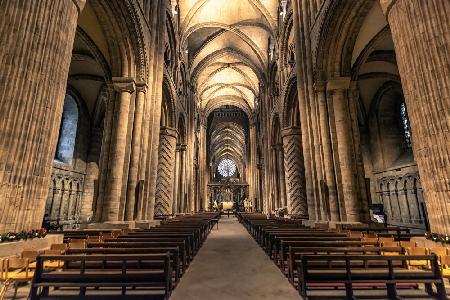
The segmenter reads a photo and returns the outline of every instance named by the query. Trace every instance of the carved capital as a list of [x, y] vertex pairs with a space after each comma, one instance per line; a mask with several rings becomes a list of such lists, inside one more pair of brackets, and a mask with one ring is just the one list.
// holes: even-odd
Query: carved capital
[[281, 134], [283, 138], [289, 136], [296, 135], [301, 136], [301, 128], [297, 127], [290, 127], [282, 129]]
[[351, 78], [349, 77], [340, 77], [332, 79], [331, 79], [327, 81], [327, 89], [328, 91], [345, 90], [349, 89], [350, 85]]
[[164, 127], [164, 126], [160, 128], [160, 135], [164, 135], [172, 137], [176, 139], [177, 137], [178, 139], [178, 131], [176, 129], [168, 127]]
[[136, 82], [136, 91], [139, 92], [146, 93], [148, 88], [148, 87], [147, 83], [143, 82]]
[[113, 87], [115, 91], [122, 93], [123, 92], [133, 93], [136, 89], [136, 85], [134, 79], [130, 78], [120, 77], [113, 77], [112, 79], [113, 83]]

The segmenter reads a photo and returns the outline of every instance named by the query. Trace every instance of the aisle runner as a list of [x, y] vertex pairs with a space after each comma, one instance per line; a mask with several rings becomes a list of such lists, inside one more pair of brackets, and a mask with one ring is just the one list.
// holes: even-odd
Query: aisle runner
[[187, 272], [183, 277], [178, 287], [174, 291], [170, 300], [259, 300], [263, 299], [292, 300], [301, 299], [297, 292], [274, 264], [238, 221], [233, 217], [228, 218], [224, 216], [219, 223], [219, 230], [214, 228], [190, 266]]

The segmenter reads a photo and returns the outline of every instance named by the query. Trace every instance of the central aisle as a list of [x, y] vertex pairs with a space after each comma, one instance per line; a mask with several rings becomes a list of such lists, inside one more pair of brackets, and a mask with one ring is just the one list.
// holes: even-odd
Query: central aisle
[[172, 295], [171, 300], [258, 300], [262, 299], [291, 300], [301, 299], [298, 293], [240, 223], [233, 217], [228, 218], [224, 215], [219, 222], [219, 230], [213, 229]]

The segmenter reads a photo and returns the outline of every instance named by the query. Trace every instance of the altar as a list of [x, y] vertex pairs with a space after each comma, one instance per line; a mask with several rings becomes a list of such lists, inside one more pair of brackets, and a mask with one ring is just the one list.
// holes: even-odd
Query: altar
[[[240, 181], [236, 179], [228, 178], [229, 179], [224, 179], [219, 182], [216, 182], [208, 184], [208, 192], [210, 199], [210, 204], [213, 209], [216, 205], [218, 209], [236, 211], [244, 211], [244, 200], [247, 200], [248, 190], [248, 184]], [[228, 206], [232, 206], [231, 208]]]

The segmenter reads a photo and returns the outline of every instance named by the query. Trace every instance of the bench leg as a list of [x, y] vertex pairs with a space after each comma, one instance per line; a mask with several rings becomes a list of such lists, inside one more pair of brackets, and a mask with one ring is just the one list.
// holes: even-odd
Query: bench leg
[[449, 299], [447, 298], [447, 294], [445, 288], [443, 280], [441, 283], [437, 283], [436, 285], [437, 293], [437, 298], [441, 300], [441, 299], [445, 300]]
[[353, 291], [352, 284], [350, 283], [345, 283], [346, 294], [346, 298], [349, 299], [355, 299], [354, 294], [353, 296]]
[[387, 292], [389, 299], [400, 299], [397, 294], [396, 286], [395, 283], [389, 283], [385, 285], [387, 286]]
[[0, 299], [3, 300], [8, 288], [10, 284], [10, 281], [8, 280], [6, 280], [3, 285], [0, 291]]
[[425, 292], [426, 291], [428, 295], [434, 295], [434, 290], [433, 292], [432, 284], [430, 283], [426, 283], [424, 284], [425, 288]]

